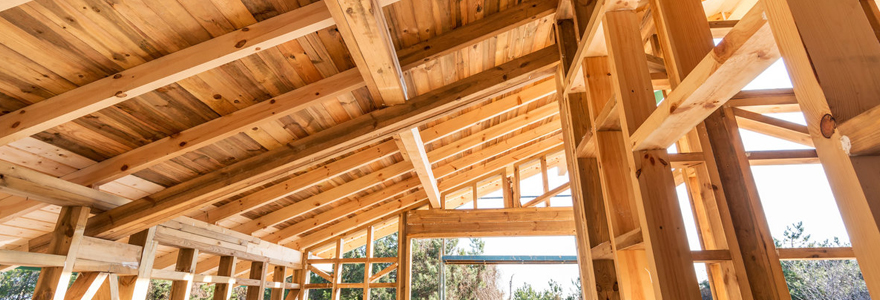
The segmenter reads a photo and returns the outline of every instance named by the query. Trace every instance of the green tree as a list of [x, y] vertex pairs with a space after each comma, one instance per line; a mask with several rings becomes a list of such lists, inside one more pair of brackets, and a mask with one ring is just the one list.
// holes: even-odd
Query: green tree
[[[793, 300], [816, 300], [825, 299], [854, 300], [871, 299], [856, 260], [800, 260], [798, 261], [781, 261], [782, 267]], [[836, 238], [819, 242], [811, 240], [811, 235], [807, 234], [802, 221], [787, 227], [781, 240], [774, 240], [777, 247], [795, 248], [832, 247], [846, 247], [851, 246]]]
[[39, 271], [30, 270], [22, 268], [18, 268], [9, 271], [0, 273], [0, 299], [16, 300], [31, 299], [39, 275]]

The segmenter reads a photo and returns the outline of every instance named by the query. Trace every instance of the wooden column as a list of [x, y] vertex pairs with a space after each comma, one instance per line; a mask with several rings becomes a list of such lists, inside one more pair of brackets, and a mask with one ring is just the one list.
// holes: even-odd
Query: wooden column
[[68, 286], [70, 282], [70, 278], [86, 225], [90, 209], [87, 207], [66, 207], [62, 208], [50, 240], [47, 253], [66, 256], [65, 266], [61, 267], [42, 267], [33, 295], [33, 299], [64, 299]]
[[[592, 128], [593, 137], [596, 141], [596, 152], [600, 169], [599, 176], [601, 180], [606, 220], [611, 241], [633, 232], [640, 232], [640, 228], [633, 189], [633, 179], [629, 174], [627, 157], [632, 152], [623, 145], [623, 134], [618, 127], [605, 130]], [[646, 269], [645, 251], [641, 249], [618, 249], [617, 242], [609, 242], [611, 247], [622, 299], [653, 299], [653, 290]], [[591, 57], [584, 60], [583, 66], [588, 93], [588, 105], [591, 117], [595, 118], [605, 105], [611, 105], [613, 91], [612, 80], [607, 57]]]
[[[219, 276], [225, 276], [234, 277], [235, 269], [237, 261], [237, 258], [233, 256], [221, 256], [219, 264], [217, 274]], [[214, 295], [213, 296], [213, 300], [229, 300], [231, 296], [234, 285], [225, 283], [218, 283], [215, 287]]]
[[562, 120], [563, 136], [565, 143], [565, 152], [571, 186], [577, 243], [578, 260], [583, 299], [619, 299], [618, 283], [614, 262], [609, 260], [594, 261], [591, 249], [603, 243], [612, 241], [608, 227], [599, 172], [599, 165], [596, 158], [577, 158], [576, 149], [583, 137], [590, 129], [590, 116], [586, 104], [586, 94], [580, 93], [564, 94], [564, 90], [560, 89], [559, 95], [566, 95], [560, 99], [560, 115]]
[[149, 291], [150, 279], [153, 268], [153, 263], [156, 257], [156, 251], [159, 244], [153, 240], [155, 236], [156, 226], [140, 232], [129, 237], [129, 244], [143, 247], [141, 254], [141, 259], [138, 268], [138, 275], [134, 276], [119, 276], [119, 293], [121, 299], [141, 300], [145, 299]]
[[282, 287], [278, 288], [272, 288], [271, 293], [270, 300], [283, 300], [285, 291], [283, 284], [285, 282], [287, 270], [287, 267], [283, 266], [275, 266], [273, 272], [273, 282], [282, 282]]
[[[666, 148], [634, 152], [628, 151], [626, 155], [633, 179], [637, 210], [645, 248], [647, 267], [654, 290], [655, 299], [700, 299], [699, 290], [679, 205], [676, 194], [674, 181]], [[611, 66], [612, 81], [617, 99], [625, 148], [632, 149], [629, 137], [650, 115], [656, 107], [653, 91], [639, 29], [639, 24], [634, 11], [612, 11], [605, 14], [604, 27]]]
[[108, 275], [107, 273], [91, 272], [81, 272], [67, 291], [64, 299], [69, 300], [90, 299], [95, 296], [95, 295], [103, 284]]
[[335, 251], [336, 253], [335, 257], [337, 260], [334, 266], [334, 270], [332, 276], [331, 300], [341, 300], [340, 289], [338, 286], [341, 282], [342, 278], [341, 274], [343, 269], [341, 261], [341, 258], [343, 258], [345, 241], [344, 238], [338, 238]]
[[880, 244], [880, 156], [848, 156], [842, 134], [836, 127], [880, 104], [880, 47], [864, 12], [857, 0], [762, 0], [766, 10], [766, 14], [793, 83], [795, 94], [806, 119], [809, 131], [830, 184], [845, 224], [859, 264], [872, 297], [880, 299], [880, 257], [877, 253]]
[[[685, 175], [689, 182], [697, 221], [702, 231], [701, 239], [706, 250], [730, 249], [732, 261], [719, 264], [706, 264], [716, 298], [731, 299], [791, 299], [775, 247], [739, 133], [735, 118], [728, 109], [721, 109], [706, 119], [705, 123], [683, 139], [680, 151], [703, 152], [706, 162], [693, 168], [694, 176]], [[712, 35], [700, 0], [652, 0], [655, 22], [663, 51], [669, 77], [673, 90], [695, 68], [714, 47]]]
[[369, 279], [372, 274], [372, 268], [371, 259], [373, 256], [374, 249], [373, 244], [374, 234], [374, 230], [373, 226], [368, 226], [366, 234], [366, 241], [365, 245], [366, 249], [366, 260], [364, 268], [364, 275], [363, 296], [362, 300], [370, 300], [370, 281]]
[[262, 300], [264, 295], [266, 284], [266, 280], [268, 264], [267, 262], [253, 261], [251, 265], [249, 276], [250, 279], [260, 280], [260, 286], [247, 286], [246, 299], [249, 300]]
[[397, 300], [408, 300], [411, 298], [410, 287], [410, 274], [411, 250], [410, 252], [411, 240], [407, 237], [406, 225], [407, 221], [406, 212], [402, 212], [398, 220], [399, 225], [398, 246], [398, 265], [397, 282], [398, 286], [397, 291]]
[[[185, 248], [179, 250], [175, 270], [179, 272], [194, 273], [198, 256], [198, 250]], [[190, 297], [191, 290], [193, 283], [192, 278], [185, 280], [177, 280], [173, 281], [170, 293], [170, 300], [188, 300]]]

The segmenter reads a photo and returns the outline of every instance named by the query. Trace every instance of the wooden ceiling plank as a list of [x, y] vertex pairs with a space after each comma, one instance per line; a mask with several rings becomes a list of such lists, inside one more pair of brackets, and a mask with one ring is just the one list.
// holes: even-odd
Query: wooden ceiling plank
[[665, 149], [684, 135], [738, 93], [746, 85], [781, 57], [767, 21], [763, 16], [763, 8], [757, 6], [738, 23], [718, 46], [703, 59], [681, 83], [639, 127], [632, 135], [633, 150]]
[[295, 218], [309, 211], [326, 206], [390, 179], [403, 175], [412, 171], [412, 165], [408, 162], [399, 162], [399, 163], [389, 166], [327, 190], [323, 192], [302, 200], [290, 205], [275, 210], [270, 213], [250, 221], [234, 228], [234, 230], [248, 234], [272, 226], [290, 219]]
[[294, 240], [284, 245], [294, 249], [304, 249], [310, 246], [317, 245], [348, 231], [361, 226], [389, 216], [398, 214], [411, 208], [423, 206], [428, 204], [428, 200], [426, 194], [421, 191], [408, 195], [358, 214], [351, 218], [339, 223], [332, 225], [313, 233]]
[[559, 108], [555, 103], [551, 103], [528, 112], [509, 119], [499, 124], [475, 133], [451, 143], [428, 152], [428, 159], [432, 162], [437, 162], [446, 159], [462, 152], [511, 133], [533, 124], [538, 123], [550, 117], [557, 115]]
[[527, 23], [540, 19], [556, 12], [557, 6], [556, 1], [534, 0], [529, 0], [501, 12], [493, 14], [445, 34], [432, 38], [428, 40], [397, 51], [401, 67], [405, 70], [410, 69], [429, 61], [454, 52], [463, 46], [469, 46], [490, 38], [504, 32], [510, 31]]
[[316, 3], [292, 11], [253, 25], [179, 51], [64, 93], [28, 106], [0, 117], [0, 128], [4, 128], [4, 133], [0, 137], [0, 146], [24, 138], [124, 101], [144, 94], [156, 89], [266, 49], [333, 25], [329, 12], [323, 4]]
[[400, 140], [403, 147], [400, 152], [406, 153], [422, 185], [423, 189], [427, 195], [432, 208], [440, 208], [440, 195], [436, 179], [426, 152], [424, 143], [419, 133], [419, 128], [413, 128], [409, 130], [405, 130], [398, 134]]
[[483, 106], [424, 130], [420, 131], [421, 137], [425, 143], [431, 143], [476, 124], [512, 110], [522, 107], [556, 92], [554, 83], [551, 79], [527, 88], [514, 95], [509, 96]]
[[211, 203], [208, 199], [260, 183], [263, 177], [306, 165], [332, 156], [345, 149], [387, 137], [401, 130], [415, 127], [436, 117], [456, 111], [474, 102], [503, 93], [549, 76], [559, 60], [558, 51], [549, 47], [414, 98], [405, 104], [378, 110], [293, 142], [284, 147], [255, 156], [164, 190], [155, 194], [95, 216], [88, 231], [88, 235], [105, 238], [122, 237], [172, 218], [191, 212]]
[[282, 117], [315, 105], [362, 87], [364, 83], [357, 70], [349, 70], [314, 83], [215, 119], [116, 156], [67, 175], [61, 178], [83, 185], [100, 185], [142, 170], [163, 161], [171, 159], [250, 129], [265, 122]]
[[353, 60], [358, 67], [374, 100], [385, 105], [396, 105], [404, 103], [407, 99], [406, 85], [403, 80], [402, 72], [384, 15], [384, 11], [377, 0], [326, 0], [324, 1], [332, 16]]
[[266, 204], [301, 191], [318, 183], [351, 171], [389, 156], [395, 153], [394, 143], [386, 142], [354, 155], [344, 158], [303, 174], [291, 178], [251, 194], [241, 197], [215, 209], [208, 210], [193, 217], [209, 223], [215, 224], [231, 216], [247, 212]]
[[[106, 211], [129, 202], [130, 200], [59, 179], [55, 177], [34, 171], [6, 162], [0, 161], [0, 189], [10, 194], [61, 206], [84, 206], [89, 207], [96, 211]], [[34, 209], [29, 204], [28, 209]]]
[[319, 228], [331, 222], [338, 220], [359, 210], [382, 202], [416, 187], [419, 183], [418, 178], [412, 178], [394, 184], [381, 190], [363, 197], [359, 197], [347, 203], [307, 219], [299, 222], [263, 237], [265, 240], [277, 243], [286, 243], [296, 238], [302, 233], [312, 229]]

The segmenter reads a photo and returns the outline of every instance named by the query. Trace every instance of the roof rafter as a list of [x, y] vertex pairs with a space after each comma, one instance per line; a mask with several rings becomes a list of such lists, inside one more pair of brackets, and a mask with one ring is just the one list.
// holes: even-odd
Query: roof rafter
[[105, 238], [122, 237], [180, 215], [188, 213], [216, 201], [212, 198], [264, 182], [265, 178], [330, 157], [339, 151], [353, 146], [388, 137], [394, 133], [407, 128], [411, 128], [432, 119], [458, 110], [478, 100], [495, 96], [549, 76], [559, 60], [558, 52], [551, 46], [414, 98], [404, 104], [374, 111], [291, 143], [286, 146], [244, 160], [169, 188], [143, 199], [137, 200], [91, 218], [87, 235]]
[[425, 146], [419, 133], [419, 128], [414, 128], [402, 131], [398, 135], [402, 147], [401, 152], [406, 154], [414, 169], [430, 201], [431, 207], [436, 208], [440, 208], [440, 195], [435, 176], [432, 167], [425, 150]]
[[0, 135], [0, 145], [4, 145], [111, 106], [197, 74], [300, 37], [333, 25], [333, 21], [327, 8], [322, 3], [315, 3], [294, 10], [173, 53], [53, 97], [28, 106], [0, 117], [0, 128], [4, 128], [4, 134]]
[[403, 80], [401, 68], [390, 35], [383, 9], [379, 4], [378, 0], [324, 0], [355, 63], [359, 69], [374, 100], [387, 105], [395, 105], [404, 103], [407, 99], [406, 85]]

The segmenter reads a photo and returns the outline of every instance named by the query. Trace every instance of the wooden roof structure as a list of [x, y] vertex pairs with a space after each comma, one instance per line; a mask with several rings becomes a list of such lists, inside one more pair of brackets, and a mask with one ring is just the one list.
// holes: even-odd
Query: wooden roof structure
[[[586, 299], [602, 299], [619, 280], [628, 298], [695, 299], [692, 262], [709, 262], [715, 299], [790, 299], [777, 261], [810, 257], [857, 258], [871, 293], [880, 296], [880, 237], [878, 106], [880, 14], [875, 0], [471, 0], [461, 1], [377, 0], [2, 0], [0, 10], [0, 266], [36, 265], [57, 272], [90, 272], [83, 287], [104, 277], [161, 278], [192, 284], [194, 279], [229, 286], [234, 282], [260, 288], [307, 290], [307, 282], [284, 283], [290, 269], [296, 279], [315, 271], [306, 260], [340, 260], [342, 253], [397, 231], [404, 242], [414, 237], [561, 234], [577, 235], [582, 282]], [[748, 165], [822, 162], [853, 241], [852, 250], [775, 251]], [[687, 183], [706, 251], [689, 252], [673, 187]], [[739, 127], [816, 148], [804, 151], [744, 152], [737, 131]], [[795, 89], [740, 91], [779, 57], [785, 58]], [[505, 209], [464, 215], [444, 213], [501, 188]], [[543, 173], [545, 194], [531, 201], [520, 202], [519, 180]], [[572, 190], [573, 208], [533, 208], [566, 190]], [[41, 277], [36, 297], [54, 297], [66, 282]], [[118, 260], [83, 256], [63, 244], [72, 242], [80, 253], [93, 249], [119, 248]], [[773, 118], [766, 113], [804, 111], [807, 127]], [[548, 168], [568, 174], [570, 183], [551, 189], [547, 183]], [[396, 262], [399, 295], [406, 295], [406, 256]], [[817, 14], [832, 21], [828, 27], [813, 19]], [[679, 153], [665, 152], [674, 143]]]

